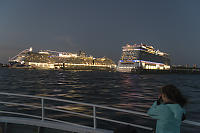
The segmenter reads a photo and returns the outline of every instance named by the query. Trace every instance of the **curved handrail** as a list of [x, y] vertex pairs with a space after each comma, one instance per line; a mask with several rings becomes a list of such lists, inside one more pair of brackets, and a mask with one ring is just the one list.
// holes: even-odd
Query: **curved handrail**
[[127, 110], [123, 109], [119, 109], [111, 107], [110, 107], [99, 105], [87, 103], [82, 102], [78, 102], [69, 100], [60, 99], [56, 98], [45, 97], [41, 96], [34, 96], [30, 95], [18, 94], [8, 93], [0, 92], [1, 95], [5, 95], [16, 96], [27, 97], [32, 98], [36, 98], [50, 100], [62, 102], [72, 103], [75, 104], [79, 104], [94, 107], [92, 106], [98, 107], [103, 109], [107, 109], [116, 111], [120, 111], [122, 112], [136, 114], [136, 115], [149, 116], [145, 113], [134, 111]]
[[[31, 115], [22, 113], [15, 112], [1, 111], [0, 112], [1, 113], [13, 114], [18, 115], [37, 118], [44, 120], [44, 119], [49, 120], [59, 121], [64, 123], [64, 121], [62, 121], [45, 117], [45, 113], [44, 115], [45, 110], [51, 110], [56, 111], [73, 114], [75, 115], [84, 116], [89, 118], [93, 118], [94, 122], [93, 120], [94, 127], [92, 128], [96, 129], [96, 121], [97, 119], [107, 121], [121, 124], [128, 125], [144, 129], [148, 130], [153, 131], [153, 128], [135, 124], [119, 121], [96, 116], [96, 108], [106, 109], [116, 111], [133, 114], [136, 115], [145, 116], [149, 116], [145, 113], [135, 111], [125, 110], [126, 109], [121, 109], [99, 105], [87, 103], [79, 102], [68, 100], [61, 99], [55, 98], [46, 97], [40, 96], [34, 96], [30, 95], [18, 94], [8, 93], [0, 92], [0, 95], [14, 96], [19, 97], [33, 98], [40, 99], [41, 101], [41, 106], [37, 106], [28, 104], [12, 102], [8, 102], [0, 101], [1, 104], [6, 104], [22, 106], [37, 108], [41, 109], [42, 115], [40, 116]], [[93, 107], [93, 115], [89, 115], [82, 113], [75, 112], [69, 111], [62, 109], [47, 107], [44, 105], [44, 101], [46, 100], [50, 100], [62, 102], [77, 104], [82, 105]], [[198, 126], [200, 127], [200, 122], [196, 122], [188, 120], [186, 120], [182, 123]]]

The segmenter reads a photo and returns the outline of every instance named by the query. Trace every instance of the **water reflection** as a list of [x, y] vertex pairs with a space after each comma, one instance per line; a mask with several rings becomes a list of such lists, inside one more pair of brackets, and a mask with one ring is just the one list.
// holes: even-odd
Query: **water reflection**
[[[139, 111], [146, 112], [149, 107], [152, 103], [156, 99], [159, 92], [160, 87], [166, 84], [174, 84], [180, 88], [183, 93], [187, 96], [190, 102], [187, 108], [187, 115], [188, 119], [195, 120], [199, 121], [200, 117], [199, 115], [200, 109], [200, 96], [199, 89], [200, 75], [136, 75], [128, 73], [106, 72], [96, 72], [90, 71], [86, 72], [82, 71], [57, 71], [35, 70], [9, 69], [0, 69], [0, 86], [1, 92], [7, 92], [23, 94], [27, 94], [45, 96], [65, 99], [91, 103], [98, 104]], [[72, 109], [69, 105], [62, 104], [64, 105], [57, 107], [62, 108], [68, 107]], [[85, 111], [85, 108], [76, 109], [76, 110]]]

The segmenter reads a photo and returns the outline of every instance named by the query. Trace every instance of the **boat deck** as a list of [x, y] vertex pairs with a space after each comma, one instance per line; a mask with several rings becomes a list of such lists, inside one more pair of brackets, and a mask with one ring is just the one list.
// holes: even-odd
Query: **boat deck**
[[[97, 116], [97, 110], [100, 109], [108, 110], [125, 113], [132, 114], [145, 118], [149, 118], [147, 114], [145, 113], [127, 110], [104, 106], [100, 105], [85, 103], [73, 101], [54, 98], [37, 96], [18, 94], [8, 93], [4, 93], [0, 92], [1, 98], [0, 105], [5, 108], [1, 108], [0, 113], [0, 125], [4, 133], [113, 133], [112, 129], [101, 129], [97, 124], [97, 120], [119, 124], [124, 125], [128, 125], [140, 129], [147, 131], [150, 133], [154, 132], [154, 129], [151, 127], [139, 124], [125, 122], [125, 121], [110, 119], [103, 116]], [[68, 119], [63, 120], [59, 120], [54, 118], [50, 118], [48, 114], [48, 110], [65, 113], [66, 114], [72, 114], [80, 117], [82, 116], [87, 117], [93, 120], [93, 126], [87, 126], [79, 124], [69, 122]], [[88, 106], [92, 109], [91, 112], [93, 114], [86, 114], [79, 112], [75, 112], [72, 110], [66, 110], [58, 108], [55, 106], [51, 106], [47, 105], [47, 100], [55, 101], [56, 103], [61, 102], [65, 103], [64, 105], [68, 103], [73, 104], [84, 106]], [[182, 123], [189, 125], [195, 126], [198, 128], [200, 127], [200, 123], [192, 121], [186, 120]], [[27, 112], [18, 112], [16, 108], [17, 106], [29, 108], [31, 109]], [[35, 115], [33, 109], [34, 108], [39, 109], [41, 115]], [[33, 104], [35, 99], [36, 101], [40, 100], [40, 104]], [[27, 103], [27, 99], [31, 98], [32, 103]], [[9, 96], [12, 100], [14, 97], [14, 101], [9, 101]], [[10, 106], [14, 110], [7, 110]], [[102, 128], [108, 128], [106, 125]], [[21, 101], [17, 100], [21, 99]]]
[[98, 129], [93, 129], [95, 128], [80, 125], [67, 122], [63, 123], [56, 122], [44, 120], [32, 119], [28, 118], [12, 117], [5, 117], [1, 116], [0, 118], [0, 122], [2, 126], [3, 130], [4, 133], [51, 133], [49, 132], [64, 133], [69, 132], [69, 133], [73, 132], [80, 133], [112, 133], [114, 132], [110, 130]]

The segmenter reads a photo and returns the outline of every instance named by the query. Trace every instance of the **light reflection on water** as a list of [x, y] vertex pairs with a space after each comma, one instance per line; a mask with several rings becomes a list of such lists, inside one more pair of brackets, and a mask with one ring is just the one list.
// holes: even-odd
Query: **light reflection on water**
[[[186, 95], [189, 100], [189, 103], [187, 107], [187, 118], [191, 120], [199, 121], [200, 117], [199, 115], [200, 111], [200, 75], [177, 75], [173, 74], [169, 75], [136, 75], [127, 73], [107, 72], [80, 71], [58, 71], [36, 70], [10, 69], [4, 68], [0, 68], [0, 86], [1, 92], [5, 92], [34, 95], [51, 97], [64, 99], [84, 102], [103, 105], [121, 108], [131, 110], [146, 112], [152, 103], [156, 99], [159, 92], [158, 89], [162, 86], [168, 84], [174, 84], [180, 88], [182, 92]], [[88, 108], [80, 108], [80, 111], [83, 111]], [[68, 106], [63, 105], [63, 107], [63, 108]], [[62, 106], [59, 106], [60, 109]]]

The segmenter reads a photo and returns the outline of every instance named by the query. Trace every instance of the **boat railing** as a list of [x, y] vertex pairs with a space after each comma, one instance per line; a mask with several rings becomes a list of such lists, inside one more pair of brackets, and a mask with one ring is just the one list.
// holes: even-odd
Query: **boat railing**
[[[16, 97], [20, 97], [23, 98], [22, 100], [29, 98], [39, 99], [40, 101], [40, 105], [30, 104], [25, 103], [21, 103], [5, 101], [0, 100], [0, 104], [10, 105], [19, 106], [29, 107], [36, 108], [41, 110], [41, 115], [37, 115], [22, 113], [10, 111], [2, 110], [0, 110], [0, 113], [3, 113], [13, 115], [17, 115], [25, 117], [29, 117], [39, 119], [42, 121], [46, 120], [58, 122], [63, 123], [67, 122], [65, 121], [52, 118], [48, 118], [46, 114], [45, 113], [46, 110], [56, 111], [64, 113], [69, 113], [78, 116], [82, 116], [90, 118], [94, 119], [93, 120], [93, 127], [91, 128], [96, 129], [97, 127], [97, 120], [101, 120], [105, 121], [119, 124], [132, 126], [138, 128], [139, 128], [153, 132], [155, 130], [151, 127], [148, 127], [143, 125], [135, 124], [107, 118], [97, 116], [97, 108], [120, 112], [125, 113], [129, 113], [135, 115], [143, 116], [144, 117], [148, 117], [148, 115], [146, 113], [121, 109], [105, 106], [100, 105], [92, 104], [81, 102], [74, 101], [61, 99], [49, 97], [40, 96], [26, 95], [22, 94], [6, 93], [0, 92], [0, 95]], [[72, 104], [76, 104], [86, 106], [88, 106], [92, 108], [92, 115], [90, 115], [83, 113], [67, 110], [56, 108], [57, 107], [54, 108], [47, 106], [45, 102], [48, 100], [52, 100], [51, 101], [68, 103]], [[183, 123], [191, 125], [200, 127], [200, 123], [188, 120], [184, 120]]]

